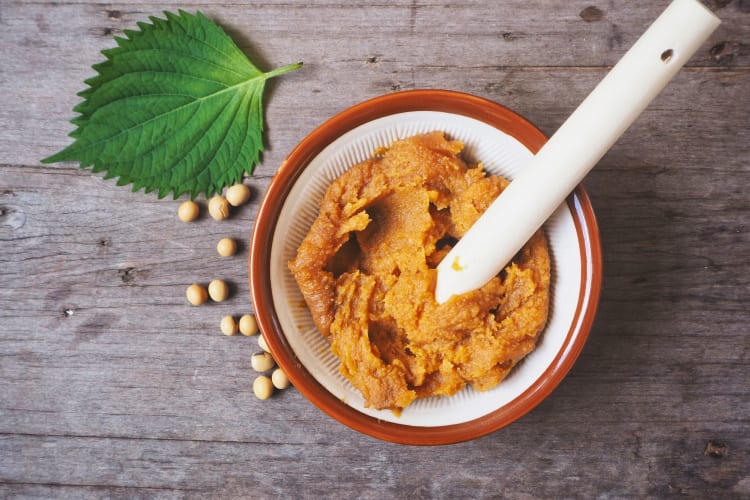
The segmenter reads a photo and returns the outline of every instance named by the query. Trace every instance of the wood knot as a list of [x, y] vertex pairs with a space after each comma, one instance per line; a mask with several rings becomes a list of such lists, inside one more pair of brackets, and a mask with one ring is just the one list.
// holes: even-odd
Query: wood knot
[[728, 63], [734, 59], [740, 50], [740, 45], [738, 42], [722, 41], [712, 46], [709, 50], [709, 54], [714, 61], [720, 64]]
[[734, 0], [704, 0], [704, 3], [710, 8], [715, 9], [717, 10], [722, 9], [732, 2]]
[[122, 15], [121, 11], [119, 10], [107, 10], [106, 13], [107, 13], [107, 17], [111, 19], [121, 19]]
[[718, 441], [708, 441], [704, 450], [704, 454], [714, 458], [721, 458], [727, 455], [728, 451], [728, 447], [725, 443]]
[[118, 275], [123, 283], [127, 284], [131, 284], [135, 281], [138, 270], [134, 267], [127, 267], [122, 269], [118, 270]]
[[497, 82], [490, 82], [484, 85], [484, 91], [492, 93], [496, 92], [500, 92], [503, 90], [503, 86], [501, 83]]
[[367, 63], [370, 64], [375, 64], [379, 62], [379, 60], [377, 56], [371, 56], [367, 58]]
[[98, 240], [97, 245], [99, 247], [103, 248], [110, 247], [112, 243], [110, 238], [108, 237], [103, 237]]
[[25, 224], [26, 218], [25, 212], [23, 210], [20, 206], [7, 205], [3, 206], [0, 206], [0, 226], [5, 225], [9, 226], [13, 229], [19, 229]]
[[590, 6], [583, 9], [578, 15], [586, 22], [594, 22], [602, 20], [604, 17], [604, 12], [596, 6]]
[[62, 310], [61, 317], [63, 318], [67, 318], [73, 316], [74, 312], [75, 311], [71, 308], [65, 308]]

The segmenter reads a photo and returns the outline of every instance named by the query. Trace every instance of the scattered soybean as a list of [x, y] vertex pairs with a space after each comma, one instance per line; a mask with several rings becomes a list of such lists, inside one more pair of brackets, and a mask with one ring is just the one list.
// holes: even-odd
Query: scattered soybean
[[251, 361], [251, 365], [254, 370], [258, 372], [266, 372], [271, 370], [275, 366], [275, 362], [273, 358], [270, 353], [264, 352], [252, 354]]
[[274, 387], [272, 381], [269, 377], [264, 375], [260, 375], [254, 380], [253, 385], [253, 390], [255, 395], [258, 399], [265, 400], [271, 397], [272, 393], [273, 395]]
[[258, 338], [258, 344], [261, 349], [266, 352], [270, 353], [270, 350], [262, 333]]
[[239, 329], [242, 334], [246, 336], [250, 336], [258, 334], [258, 327], [257, 322], [254, 316], [250, 314], [246, 314], [240, 317], [239, 324]]
[[222, 196], [218, 195], [213, 197], [209, 200], [208, 211], [212, 218], [218, 221], [226, 219], [229, 215], [229, 204], [226, 198]]
[[224, 335], [231, 336], [235, 335], [238, 331], [238, 325], [233, 316], [230, 315], [223, 317], [220, 323], [220, 329]]
[[271, 376], [272, 382], [275, 388], [282, 390], [287, 388], [290, 384], [289, 380], [285, 372], [280, 368], [276, 368], [273, 372]]
[[213, 300], [217, 302], [221, 302], [227, 299], [229, 295], [229, 288], [227, 284], [222, 280], [216, 280], [210, 281], [208, 288], [208, 294], [211, 298]]
[[250, 190], [246, 185], [240, 183], [232, 186], [227, 189], [226, 194], [226, 198], [231, 205], [236, 207], [241, 205], [245, 203], [249, 200], [251, 195]]
[[186, 291], [186, 298], [191, 304], [195, 306], [199, 306], [206, 302], [208, 298], [208, 293], [202, 285], [196, 283], [189, 286]]
[[236, 253], [237, 249], [237, 245], [234, 239], [228, 238], [222, 238], [217, 244], [216, 248], [219, 255], [223, 257], [227, 257], [232, 256]]
[[197, 203], [191, 200], [187, 200], [181, 204], [178, 209], [178, 217], [181, 221], [185, 222], [189, 222], [194, 221], [198, 217], [200, 209]]

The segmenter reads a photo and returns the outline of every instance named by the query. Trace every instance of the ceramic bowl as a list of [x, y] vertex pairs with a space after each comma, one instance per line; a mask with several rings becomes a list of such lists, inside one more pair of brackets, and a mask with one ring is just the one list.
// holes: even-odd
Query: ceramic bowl
[[456, 443], [488, 434], [515, 421], [536, 406], [562, 381], [583, 348], [594, 318], [600, 290], [602, 273], [599, 234], [591, 204], [583, 188], [579, 186], [544, 225], [552, 258], [550, 316], [536, 349], [517, 365], [503, 382], [493, 389], [481, 392], [468, 388], [453, 396], [419, 399], [399, 414], [367, 408], [360, 394], [338, 371], [338, 359], [331, 354], [327, 341], [317, 331], [287, 265], [317, 215], [318, 204], [330, 182], [353, 165], [371, 156], [378, 147], [386, 146], [395, 140], [438, 129], [465, 143], [464, 156], [470, 161], [481, 161], [488, 172], [511, 178], [546, 141], [545, 135], [524, 118], [499, 104], [468, 94], [439, 90], [417, 90], [390, 94], [360, 103], [329, 119], [305, 138], [288, 156], [269, 185], [260, 206], [250, 243], [249, 268], [250, 289], [260, 329], [280, 367], [285, 370], [294, 386], [315, 405], [334, 418], [360, 432], [388, 441], [419, 445]]

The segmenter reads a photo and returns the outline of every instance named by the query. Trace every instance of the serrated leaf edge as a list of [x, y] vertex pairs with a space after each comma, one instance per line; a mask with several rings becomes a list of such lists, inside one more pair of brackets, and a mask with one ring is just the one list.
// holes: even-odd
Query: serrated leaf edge
[[[175, 25], [179, 26], [185, 34], [193, 38], [182, 26], [182, 22], [194, 18], [214, 24], [231, 43], [235, 43], [219, 25], [208, 19], [199, 10], [193, 15], [181, 9], [178, 15], [163, 10], [166, 19], [150, 16], [151, 24], [142, 21], [135, 23], [141, 30], [124, 30], [125, 38], [117, 36], [113, 38], [118, 46], [100, 51], [106, 60], [91, 66], [99, 74], [84, 81], [89, 87], [77, 94], [85, 100], [74, 107], [74, 111], [82, 114], [69, 121], [77, 127], [68, 136], [76, 139], [87, 124], [87, 117], [82, 113], [81, 108], [86, 100], [95, 89], [96, 81], [106, 67], [112, 64], [112, 58], [120, 52], [129, 41], [143, 35], [150, 30], [167, 29]], [[254, 84], [260, 87], [257, 92], [262, 94], [267, 80], [302, 67], [301, 61], [266, 72], [261, 71], [245, 54], [245, 61], [259, 73], [247, 79], [208, 95], [202, 96], [195, 100], [138, 124], [142, 126], [152, 120], [162, 117], [191, 105], [195, 105], [226, 92], [235, 91], [244, 86], [250, 87]], [[175, 199], [188, 191], [193, 199], [202, 192], [209, 196], [222, 189], [221, 181], [212, 181], [203, 189], [199, 186], [192, 190], [173, 186], [169, 186], [163, 190], [159, 187], [150, 188], [135, 180], [119, 176], [117, 185], [133, 184], [133, 192], [143, 188], [147, 194], [157, 189], [159, 198], [163, 198], [172, 191]], [[44, 164], [65, 161], [76, 161], [76, 152], [85, 150], [98, 143], [94, 143], [82, 148], [76, 148], [76, 140], [59, 152], [41, 160]], [[250, 137], [253, 143], [250, 170], [245, 167], [239, 171], [240, 179], [243, 171], [251, 173], [258, 161], [263, 148]], [[97, 168], [96, 161], [85, 163], [81, 161], [80, 168], [91, 168], [93, 172], [107, 170], [104, 166]], [[254, 100], [251, 95], [245, 129], [249, 131], [249, 123], [252, 119]], [[264, 130], [264, 119], [261, 114], [258, 130], [261, 135]], [[120, 131], [117, 135], [124, 133], [135, 128], [131, 127]], [[117, 173], [111, 175], [107, 173], [104, 178], [118, 177]], [[243, 144], [248, 140], [247, 133], [243, 139]], [[226, 131], [221, 144], [226, 140]], [[211, 47], [221, 53], [224, 51]], [[232, 176], [231, 171], [226, 174]], [[174, 24], [168, 25], [171, 20]], [[258, 98], [263, 99], [261, 94]]]

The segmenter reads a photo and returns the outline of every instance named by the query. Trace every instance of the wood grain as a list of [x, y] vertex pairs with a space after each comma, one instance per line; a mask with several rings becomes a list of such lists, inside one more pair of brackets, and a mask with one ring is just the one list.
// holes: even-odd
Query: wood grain
[[[218, 325], [222, 315], [251, 312], [244, 256], [260, 198], [285, 155], [319, 123], [356, 102], [385, 93], [416, 88], [446, 88], [480, 95], [508, 106], [551, 134], [669, 2], [525, 1], [352, 1], [344, 4], [326, 1], [108, 3], [10, 1], [0, 4], [0, 294], [0, 496], [32, 498], [318, 498], [451, 498], [644, 497], [740, 498], [750, 496], [750, 311], [750, 91], [750, 4], [743, 0], [705, 1], [724, 20], [723, 24], [585, 180], [601, 230], [605, 275], [598, 315], [587, 346], [568, 377], [539, 407], [509, 427], [472, 442], [429, 448], [398, 446], [363, 436], [333, 421], [292, 388], [263, 403], [253, 398], [250, 355], [257, 350], [257, 338], [221, 336]], [[267, 69], [302, 59], [306, 66], [271, 83], [267, 92], [266, 154], [252, 179], [253, 200], [219, 224], [205, 215], [190, 225], [176, 220], [177, 201], [136, 193], [67, 163], [43, 166], [38, 161], [68, 144], [76, 95], [114, 36], [163, 9], [199, 9], [222, 24], [255, 61]], [[197, 308], [188, 306], [183, 295], [188, 284], [223, 277], [233, 285], [230, 301]], [[236, 258], [218, 257], [214, 244], [225, 235], [242, 242]]]

